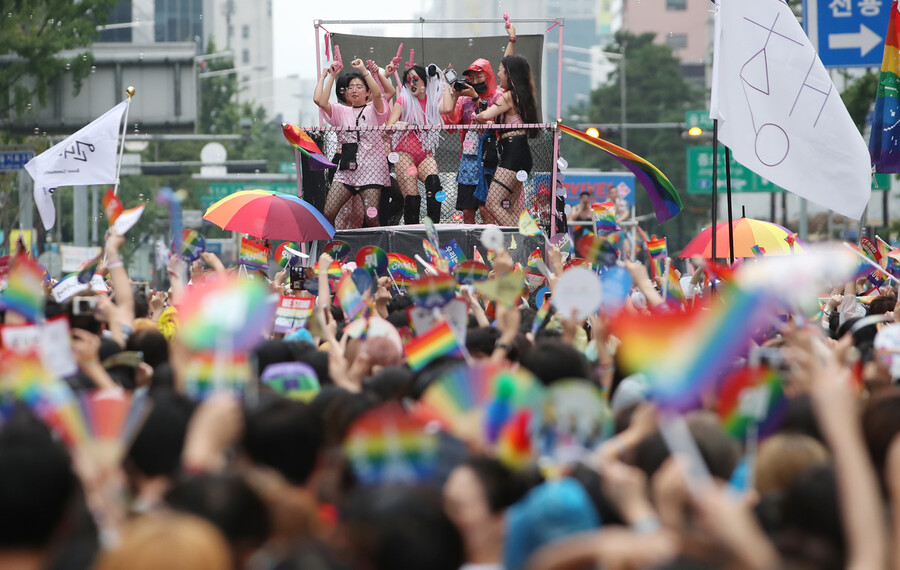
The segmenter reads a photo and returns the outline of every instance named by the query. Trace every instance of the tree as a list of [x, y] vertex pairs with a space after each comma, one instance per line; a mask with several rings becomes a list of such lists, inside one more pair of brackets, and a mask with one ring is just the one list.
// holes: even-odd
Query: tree
[[0, 15], [0, 54], [19, 56], [0, 63], [0, 117], [7, 117], [12, 111], [21, 114], [36, 96], [40, 105], [45, 105], [51, 88], [64, 73], [72, 73], [76, 95], [80, 91], [83, 78], [90, 74], [92, 59], [88, 50], [69, 59], [59, 56], [62, 51], [89, 47], [98, 35], [97, 24], [107, 22], [110, 11], [118, 0], [82, 0], [78, 2], [71, 0], [5, 0]]
[[[863, 132], [866, 126], [866, 118], [875, 100], [878, 88], [879, 74], [868, 69], [864, 74], [851, 81], [840, 95], [858, 129]], [[841, 72], [845, 79], [851, 78], [847, 72]]]
[[[234, 69], [234, 57], [218, 57], [207, 59], [201, 62], [201, 71], [198, 77], [198, 89], [200, 89], [200, 102], [198, 131], [207, 134], [221, 134], [239, 132], [240, 106], [235, 102], [235, 96], [238, 91], [237, 73], [208, 77], [204, 77], [205, 74]], [[213, 38], [209, 39], [207, 46], [206, 55], [215, 54], [217, 49]]]
[[[635, 34], [623, 31], [616, 34], [613, 42], [605, 51], [626, 54], [626, 113], [628, 123], [682, 123], [686, 110], [706, 107], [703, 92], [684, 79], [679, 61], [668, 46], [653, 43], [654, 33]], [[702, 197], [688, 196], [686, 192], [686, 143], [682, 138], [680, 128], [628, 129], [628, 149], [648, 160], [665, 173], [678, 191], [685, 206], [685, 210], [668, 223], [664, 230], [670, 241], [670, 252], [687, 242], [704, 221], [708, 226], [708, 201]], [[620, 68], [616, 68], [609, 84], [593, 91], [587, 104], [570, 110], [570, 114], [583, 117], [579, 122], [598, 124], [619, 122], [621, 105]], [[601, 168], [605, 170], [624, 170], [620, 163], [593, 148], [567, 137], [562, 139], [562, 151], [572, 167]], [[638, 187], [636, 201], [638, 214], [651, 212], [652, 208], [647, 193]], [[601, 137], [621, 145], [621, 133], [602, 133]], [[577, 122], [570, 119], [569, 124]]]

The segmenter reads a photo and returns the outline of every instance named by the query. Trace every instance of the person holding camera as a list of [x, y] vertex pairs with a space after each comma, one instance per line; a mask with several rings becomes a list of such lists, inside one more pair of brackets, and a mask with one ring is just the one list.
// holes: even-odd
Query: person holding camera
[[434, 153], [439, 143], [440, 130], [426, 128], [443, 126], [442, 115], [452, 111], [453, 99], [449, 85], [445, 82], [442, 71], [434, 64], [430, 64], [427, 69], [417, 65], [407, 68], [402, 77], [402, 84], [397, 101], [394, 106], [387, 124], [402, 127], [426, 127], [425, 129], [411, 128], [396, 131], [392, 138], [392, 146], [398, 157], [395, 167], [395, 173], [404, 197], [404, 224], [419, 224], [421, 198], [418, 192], [418, 181], [423, 181], [426, 190], [427, 214], [434, 222], [439, 222], [441, 215], [441, 203], [436, 196], [442, 189]]
[[[492, 130], [480, 131], [469, 130], [461, 131], [462, 149], [457, 177], [457, 198], [456, 209], [462, 212], [464, 224], [474, 224], [476, 220], [476, 211], [481, 209], [483, 221], [487, 223], [491, 218], [484, 207], [491, 178], [498, 164], [496, 131]], [[448, 77], [448, 82], [453, 86], [454, 109], [452, 113], [445, 116], [445, 124], [472, 124], [474, 116], [490, 107], [503, 94], [503, 90], [498, 88], [491, 64], [486, 58], [478, 58], [463, 72], [464, 80], [454, 80]], [[513, 55], [516, 38], [515, 26], [510, 25], [507, 29], [509, 39], [504, 56]], [[445, 73], [453, 72], [452, 64]]]
[[339, 166], [328, 194], [324, 215], [332, 224], [345, 203], [356, 195], [360, 196], [366, 211], [363, 226], [378, 226], [378, 215], [368, 216], [369, 211], [377, 211], [382, 187], [390, 185], [388, 164], [386, 160], [382, 132], [374, 130], [356, 130], [361, 127], [383, 126], [389, 116], [389, 107], [383, 96], [381, 82], [374, 77], [361, 59], [357, 58], [350, 63], [354, 70], [346, 74], [346, 86], [342, 95], [346, 105], [329, 103], [329, 95], [335, 79], [334, 66], [328, 66], [319, 78], [314, 94], [314, 102], [322, 111], [327, 122], [336, 127], [347, 127], [351, 129], [339, 132], [340, 154]]

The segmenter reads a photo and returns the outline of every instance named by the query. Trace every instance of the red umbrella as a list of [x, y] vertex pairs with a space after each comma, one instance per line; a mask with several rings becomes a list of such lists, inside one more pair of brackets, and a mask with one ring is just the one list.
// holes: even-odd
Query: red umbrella
[[220, 200], [208, 208], [203, 218], [226, 230], [242, 232], [258, 238], [291, 241], [331, 240], [336, 230], [322, 214], [310, 204], [295, 196], [264, 190], [250, 190], [237, 192]]
[[[779, 225], [765, 221], [747, 218], [740, 218], [733, 221], [734, 249], [734, 257], [755, 257], [752, 246], [758, 246], [763, 249], [766, 255], [788, 255], [795, 252], [803, 252], [803, 245], [794, 233]], [[698, 256], [708, 258], [712, 256], [712, 228], [706, 228], [687, 245], [678, 257], [687, 258]], [[729, 258], [729, 234], [727, 221], [716, 225], [716, 244], [717, 256], [721, 258]]]

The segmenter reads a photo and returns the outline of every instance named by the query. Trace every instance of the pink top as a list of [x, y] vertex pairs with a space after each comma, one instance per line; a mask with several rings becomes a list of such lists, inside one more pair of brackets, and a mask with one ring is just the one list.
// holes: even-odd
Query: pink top
[[[358, 142], [357, 169], [353, 171], [337, 169], [335, 176], [335, 180], [351, 186], [379, 185], [386, 186], [390, 184], [389, 172], [383, 133], [379, 131], [359, 131], [357, 137], [357, 131], [340, 131], [338, 137], [339, 144]], [[331, 102], [331, 116], [325, 115], [325, 121], [335, 127], [376, 126], [383, 126], [389, 118], [391, 109], [388, 103], [382, 98], [383, 111], [379, 113], [371, 102], [360, 109]]]

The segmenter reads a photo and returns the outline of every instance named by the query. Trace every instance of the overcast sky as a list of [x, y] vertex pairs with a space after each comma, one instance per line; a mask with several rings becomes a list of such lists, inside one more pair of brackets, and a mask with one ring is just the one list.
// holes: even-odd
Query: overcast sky
[[[274, 0], [273, 10], [274, 56], [275, 76], [281, 77], [298, 73], [305, 78], [316, 78], [314, 19], [325, 20], [362, 20], [413, 19], [431, 5], [431, 0], [396, 0], [389, 2], [374, 0]], [[324, 25], [331, 32], [346, 33], [351, 31], [373, 35], [394, 35], [401, 36], [412, 32], [407, 27], [399, 25], [360, 26], [338, 25]]]

